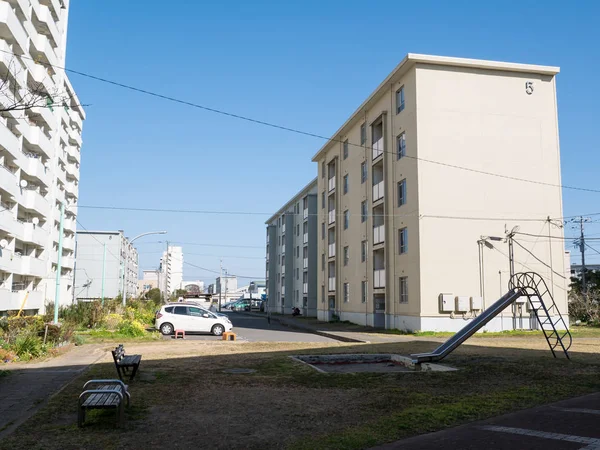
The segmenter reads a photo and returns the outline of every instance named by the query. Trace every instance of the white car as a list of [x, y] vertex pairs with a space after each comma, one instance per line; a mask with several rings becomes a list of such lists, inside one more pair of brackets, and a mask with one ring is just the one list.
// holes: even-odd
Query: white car
[[175, 330], [183, 330], [186, 332], [204, 332], [219, 336], [233, 328], [232, 324], [228, 317], [223, 315], [219, 315], [193, 304], [177, 303], [164, 306], [157, 312], [155, 322], [155, 327], [160, 330], [163, 335], [169, 335], [173, 334]]

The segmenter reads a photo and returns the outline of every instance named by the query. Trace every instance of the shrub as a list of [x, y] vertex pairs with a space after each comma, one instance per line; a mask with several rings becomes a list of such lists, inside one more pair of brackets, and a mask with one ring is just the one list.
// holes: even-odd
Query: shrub
[[80, 346], [84, 344], [85, 343], [85, 339], [83, 336], [79, 335], [74, 335], [72, 340], [75, 345], [76, 346]]
[[119, 324], [118, 331], [119, 333], [125, 336], [132, 337], [143, 337], [146, 333], [144, 325], [138, 321], [134, 320], [124, 320]]
[[103, 322], [106, 311], [102, 306], [101, 301], [94, 301], [92, 302], [79, 302], [62, 309], [60, 315], [63, 321], [74, 325], [79, 328], [94, 328], [98, 326]]
[[45, 353], [42, 343], [39, 337], [32, 334], [24, 334], [17, 337], [12, 347], [17, 356], [21, 359], [28, 360], [28, 359], [38, 357]]
[[119, 326], [123, 319], [121, 315], [113, 313], [106, 315], [106, 317], [104, 323], [107, 329], [112, 330], [116, 330]]
[[0, 362], [9, 362], [15, 359], [17, 357], [16, 356], [13, 352], [8, 349], [0, 348]]
[[571, 292], [569, 296], [568, 310], [570, 318], [574, 321], [579, 320], [587, 323], [591, 325], [598, 325], [600, 322], [600, 301], [592, 294], [582, 294], [574, 292]]

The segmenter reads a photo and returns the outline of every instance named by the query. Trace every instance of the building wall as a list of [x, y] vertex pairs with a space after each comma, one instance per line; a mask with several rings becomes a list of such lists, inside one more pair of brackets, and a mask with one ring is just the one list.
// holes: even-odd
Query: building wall
[[[328, 320], [335, 314], [341, 319], [369, 325], [409, 329], [458, 329], [473, 315], [441, 313], [438, 297], [442, 293], [471, 297], [482, 296], [488, 306], [508, 290], [509, 269], [506, 242], [492, 242], [494, 248], [482, 247], [483, 268], [481, 278], [478, 240], [483, 236], [503, 236], [517, 224], [523, 233], [563, 236], [561, 229], [543, 222], [548, 217], [562, 217], [562, 201], [559, 188], [456, 169], [447, 165], [461, 166], [559, 185], [560, 176], [555, 84], [551, 68], [518, 67], [502, 70], [503, 64], [466, 60], [410, 63], [409, 57], [356, 112], [313, 159], [318, 165], [319, 230], [318, 245], [319, 268], [317, 275], [319, 319]], [[515, 239], [526, 248], [514, 247], [515, 271], [536, 271], [545, 278], [563, 314], [567, 312], [563, 240], [532, 239], [516, 234]], [[407, 229], [407, 251], [399, 254], [399, 230]], [[408, 301], [400, 301], [400, 277], [407, 277]], [[397, 152], [397, 136], [405, 136], [405, 155], [399, 159]], [[405, 106], [397, 112], [396, 93], [403, 86]], [[403, 179], [406, 183], [405, 202], [400, 206], [398, 185]], [[506, 322], [499, 319], [487, 328], [502, 330]], [[364, 162], [368, 173], [365, 182], [361, 183], [361, 166]], [[529, 254], [527, 250], [552, 267], [556, 274]], [[366, 261], [361, 258], [363, 240], [367, 242]], [[364, 200], [368, 216], [362, 221], [361, 204]], [[367, 298], [362, 297], [362, 281], [367, 283]], [[526, 93], [526, 85], [533, 81], [533, 94]], [[329, 218], [330, 203], [335, 204], [335, 214]], [[361, 127], [364, 123], [365, 142], [361, 144]], [[344, 213], [348, 212], [348, 229], [344, 227]], [[344, 177], [348, 177], [348, 192], [344, 192]], [[335, 256], [330, 253], [329, 244], [334, 241]], [[344, 298], [345, 285], [350, 294]], [[347, 152], [343, 141], [349, 141]]]
[[180, 289], [183, 279], [183, 252], [182, 247], [176, 246], [169, 246], [167, 251], [163, 252], [163, 255], [160, 261], [160, 267], [161, 289], [166, 298], [168, 297], [178, 289]]
[[[76, 223], [82, 126], [85, 114], [64, 71], [57, 67], [64, 67], [68, 16], [68, 3], [62, 8], [56, 8], [58, 2], [50, 2], [47, 7], [36, 0], [29, 2], [11, 2], [0, 0], [0, 68], [0, 73], [10, 73], [10, 90], [2, 89], [4, 101], [9, 102], [6, 94], [14, 88], [20, 90], [32, 87], [50, 93], [58, 103], [52, 109], [40, 107], [19, 111], [7, 111], [0, 120], [0, 239], [3, 245], [0, 257], [0, 313], [24, 307], [26, 312], [43, 312], [46, 302], [54, 301], [58, 258], [60, 203], [65, 204], [65, 219], [63, 223], [59, 300], [62, 305], [73, 300], [73, 279]], [[32, 22], [37, 17], [37, 26]]]

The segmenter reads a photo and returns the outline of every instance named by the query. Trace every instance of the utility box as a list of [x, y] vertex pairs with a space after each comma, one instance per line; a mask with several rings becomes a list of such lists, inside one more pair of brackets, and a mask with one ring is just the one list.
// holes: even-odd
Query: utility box
[[523, 296], [518, 297], [515, 301], [516, 304], [523, 304], [527, 303], [527, 299], [528, 300], [527, 296], [521, 295]]
[[482, 297], [478, 296], [472, 296], [471, 299], [471, 310], [477, 310], [479, 311], [483, 309], [483, 301]]
[[459, 312], [468, 312], [469, 310], [469, 306], [470, 302], [469, 301], [469, 297], [465, 296], [457, 296], [456, 299], [456, 311]]
[[439, 296], [440, 310], [442, 312], [446, 312], [450, 313], [454, 311], [455, 304], [453, 294], [440, 294]]

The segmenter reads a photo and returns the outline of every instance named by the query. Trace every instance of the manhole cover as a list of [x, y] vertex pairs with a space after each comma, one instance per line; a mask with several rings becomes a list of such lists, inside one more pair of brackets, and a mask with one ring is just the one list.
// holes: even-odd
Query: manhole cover
[[224, 373], [237, 374], [247, 374], [256, 372], [256, 370], [244, 368], [234, 368], [232, 369], [228, 369], [223, 371]]

